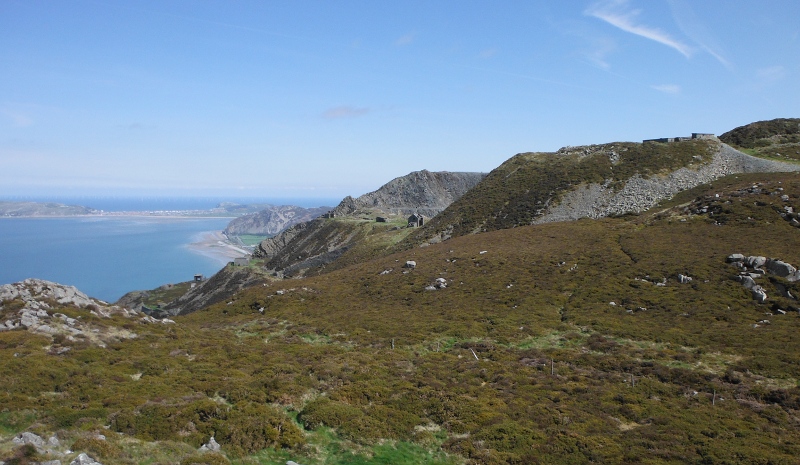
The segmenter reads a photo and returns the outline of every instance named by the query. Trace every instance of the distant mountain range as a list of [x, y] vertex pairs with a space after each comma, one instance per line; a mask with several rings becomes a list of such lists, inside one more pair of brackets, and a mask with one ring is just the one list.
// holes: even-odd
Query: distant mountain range
[[0, 217], [56, 217], [65, 216], [86, 215], [99, 213], [99, 211], [91, 208], [75, 205], [68, 205], [57, 203], [48, 203], [21, 201], [0, 201]]

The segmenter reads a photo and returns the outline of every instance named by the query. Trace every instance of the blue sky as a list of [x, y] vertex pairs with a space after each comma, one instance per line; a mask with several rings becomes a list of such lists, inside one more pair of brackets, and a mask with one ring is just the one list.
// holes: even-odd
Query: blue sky
[[519, 151], [552, 151], [565, 146], [712, 132], [718, 134], [753, 121], [800, 115], [800, 1], [605, 0], [601, 1], [216, 1], [0, 0], [0, 195], [211, 195], [336, 198], [367, 193], [393, 178], [415, 170], [489, 171]]

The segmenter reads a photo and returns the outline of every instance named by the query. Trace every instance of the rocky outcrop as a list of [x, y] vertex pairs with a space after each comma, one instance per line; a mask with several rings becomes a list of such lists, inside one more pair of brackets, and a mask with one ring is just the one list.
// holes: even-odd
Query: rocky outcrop
[[202, 445], [199, 449], [199, 451], [204, 452], [218, 452], [221, 450], [221, 446], [216, 442], [214, 437], [212, 436], [206, 444]]
[[[117, 316], [140, 320], [146, 323], [155, 322], [139, 312], [93, 299], [73, 287], [38, 279], [28, 279], [21, 282], [0, 286], [0, 331], [23, 329], [27, 331], [52, 338], [59, 336], [70, 342], [81, 340], [100, 347], [105, 347], [108, 342], [137, 337], [135, 333], [127, 329], [94, 324], [91, 319], [84, 320], [80, 314], [71, 317], [64, 313], [66, 309], [79, 310], [87, 316], [91, 315], [102, 319]], [[52, 349], [57, 354], [69, 351], [67, 347], [59, 348], [54, 345]]]
[[[790, 282], [800, 281], [800, 272], [793, 265], [777, 259], [769, 258], [762, 256], [746, 256], [736, 253], [728, 256], [726, 262], [731, 264], [740, 269], [739, 275], [735, 277], [736, 281], [740, 283], [747, 289], [751, 291], [753, 299], [761, 303], [765, 303], [768, 298], [767, 294], [764, 288], [757, 284], [756, 280], [767, 273], [785, 279]], [[775, 285], [781, 295], [794, 300], [795, 298], [783, 284], [779, 283], [775, 283]]]
[[357, 198], [347, 197], [333, 210], [334, 215], [346, 215], [351, 214], [360, 209], [376, 209], [390, 214], [409, 215], [416, 212], [428, 217], [435, 216], [477, 184], [485, 177], [486, 173], [462, 172], [431, 172], [423, 169], [394, 179], [377, 190], [363, 195]]
[[[277, 276], [302, 276], [308, 269], [321, 269], [339, 258], [352, 247], [374, 232], [363, 223], [337, 220], [344, 218], [352, 218], [367, 213], [373, 222], [375, 215], [404, 215], [418, 213], [428, 217], [436, 215], [478, 183], [486, 176], [482, 173], [454, 172], [432, 172], [422, 170], [394, 179], [377, 190], [356, 198], [348, 196], [334, 209], [328, 217], [294, 225], [281, 233], [260, 243], [252, 256], [266, 260], [265, 267], [274, 271]], [[387, 231], [391, 226], [385, 226], [377, 231]]]
[[163, 310], [172, 315], [181, 315], [188, 314], [208, 306], [225, 300], [239, 290], [267, 282], [265, 276], [252, 268], [228, 265], [210, 278], [197, 285], [182, 296], [166, 305]]
[[257, 213], [241, 216], [231, 221], [223, 232], [229, 236], [248, 235], [275, 235], [287, 228], [299, 223], [311, 220], [332, 209], [328, 207], [305, 208], [296, 206], [283, 205], [281, 206], [271, 206]]
[[317, 228], [320, 220], [301, 223], [293, 226], [285, 230], [281, 233], [271, 238], [264, 240], [257, 246], [253, 255], [256, 258], [260, 258], [271, 259], [278, 255], [280, 251], [285, 249], [296, 237], [301, 236], [308, 230]]
[[[64, 455], [60, 450], [61, 446], [60, 442], [54, 434], [46, 441], [37, 434], [29, 432], [23, 432], [18, 434], [12, 439], [12, 443], [18, 445], [29, 445], [34, 447], [38, 454], [49, 455]], [[60, 461], [56, 460], [42, 463], [49, 463], [53, 465], [56, 463], [60, 463]]]
[[80, 453], [69, 465], [103, 465], [85, 453]]
[[742, 153], [721, 142], [710, 163], [681, 168], [664, 175], [658, 175], [645, 178], [640, 175], [635, 175], [627, 181], [621, 189], [613, 187], [610, 182], [585, 184], [563, 195], [561, 201], [547, 209], [543, 215], [534, 221], [535, 224], [562, 221], [576, 220], [582, 218], [597, 218], [628, 213], [637, 213], [647, 210], [663, 200], [670, 198], [677, 193], [731, 174], [739, 173], [800, 171], [800, 165], [762, 159]]
[[37, 307], [40, 305], [50, 306], [40, 301], [52, 300], [59, 304], [84, 308], [90, 305], [104, 304], [104, 302], [93, 299], [81, 292], [73, 286], [69, 286], [38, 279], [26, 279], [25, 281], [0, 286], [0, 301], [4, 301], [20, 299], [33, 306]]

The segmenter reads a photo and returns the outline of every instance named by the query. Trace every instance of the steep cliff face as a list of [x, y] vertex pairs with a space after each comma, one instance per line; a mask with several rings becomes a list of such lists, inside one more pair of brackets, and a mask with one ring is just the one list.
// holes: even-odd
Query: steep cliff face
[[170, 315], [181, 315], [190, 313], [224, 300], [239, 290], [267, 282], [266, 276], [251, 267], [228, 265], [213, 276], [192, 288], [185, 294], [166, 305], [163, 309]]
[[[456, 172], [432, 172], [422, 170], [394, 179], [377, 190], [356, 198], [347, 196], [332, 212], [333, 218], [320, 218], [290, 227], [276, 236], [263, 241], [255, 250], [254, 257], [267, 260], [264, 267], [284, 276], [301, 276], [309, 272], [319, 272], [349, 253], [365, 256], [389, 247], [409, 232], [406, 228], [406, 216], [417, 212], [428, 218], [433, 217], [477, 184], [486, 176], [482, 173]], [[377, 222], [379, 216], [386, 221]]]
[[330, 210], [332, 207], [326, 207], [306, 208], [295, 206], [284, 205], [280, 206], [270, 206], [256, 213], [236, 218], [230, 222], [224, 231], [225, 235], [275, 235], [287, 228], [299, 223], [311, 220]]

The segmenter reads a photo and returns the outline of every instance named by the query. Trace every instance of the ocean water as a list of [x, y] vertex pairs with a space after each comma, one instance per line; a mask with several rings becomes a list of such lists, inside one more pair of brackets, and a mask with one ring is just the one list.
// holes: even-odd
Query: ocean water
[[228, 259], [210, 257], [191, 249], [188, 244], [198, 241], [203, 232], [223, 230], [231, 218], [74, 217], [66, 218], [0, 218], [0, 285], [32, 278], [38, 278], [74, 286], [91, 297], [113, 302], [129, 291], [152, 289], [164, 284], [191, 280], [194, 274], [212, 275], [224, 266]]
[[13, 196], [1, 200], [48, 202], [53, 202], [71, 205], [78, 205], [108, 212], [191, 210], [206, 210], [214, 208], [223, 202], [227, 202], [243, 204], [261, 204], [266, 203], [276, 205], [294, 205], [308, 208], [313, 207], [338, 205], [341, 199], [325, 198], [272, 198], [250, 197], [159, 197], [145, 196], [141, 197], [91, 196]]

